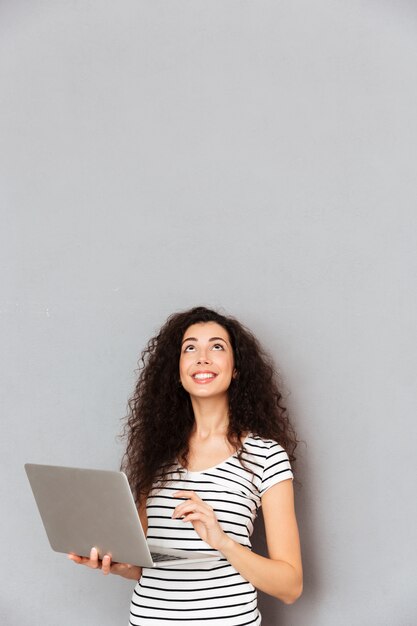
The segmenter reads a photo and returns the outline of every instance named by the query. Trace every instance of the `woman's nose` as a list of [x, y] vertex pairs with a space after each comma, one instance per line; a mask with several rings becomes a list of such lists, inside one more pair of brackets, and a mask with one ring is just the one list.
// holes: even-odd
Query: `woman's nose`
[[210, 361], [208, 357], [205, 353], [200, 353], [197, 359], [197, 364], [201, 364], [204, 363], [208, 364]]

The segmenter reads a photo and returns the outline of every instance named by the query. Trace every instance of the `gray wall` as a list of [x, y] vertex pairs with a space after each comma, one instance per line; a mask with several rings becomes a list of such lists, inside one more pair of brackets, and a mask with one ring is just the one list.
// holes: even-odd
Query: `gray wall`
[[[137, 358], [146, 341], [172, 311], [201, 303], [225, 309], [251, 327], [278, 362], [290, 394], [288, 400], [303, 445], [299, 446], [297, 505], [305, 569], [305, 592], [293, 607], [263, 596], [264, 626], [410, 626], [417, 624], [416, 591], [416, 278], [417, 4], [404, 1], [151, 1], [2, 1], [0, 5], [1, 137], [1, 414], [2, 574], [0, 622], [9, 626], [57, 624], [114, 626], [127, 624], [131, 582], [82, 570], [49, 549], [22, 467], [26, 461], [116, 469], [123, 449], [116, 439], [132, 387]], [[255, 544], [263, 550], [260, 531]]]

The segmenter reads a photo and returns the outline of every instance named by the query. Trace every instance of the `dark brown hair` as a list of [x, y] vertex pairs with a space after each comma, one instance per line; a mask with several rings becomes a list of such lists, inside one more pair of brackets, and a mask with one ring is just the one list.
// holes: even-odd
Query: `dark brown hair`
[[126, 473], [137, 503], [149, 492], [156, 477], [164, 481], [165, 474], [164, 469], [177, 460], [186, 468], [189, 449], [188, 443], [194, 424], [194, 416], [189, 395], [179, 383], [179, 363], [182, 339], [187, 328], [195, 323], [216, 322], [227, 330], [232, 344], [237, 377], [232, 380], [229, 389], [229, 427], [227, 438], [240, 457], [242, 436], [247, 433], [274, 440], [284, 447], [293, 466], [296, 458], [294, 452], [298, 442], [286, 408], [283, 403], [273, 362], [250, 331], [234, 318], [200, 306], [170, 316], [157, 335], [150, 339], [139, 360], [139, 377], [133, 394], [128, 403], [128, 410], [122, 435], [128, 442], [121, 466]]

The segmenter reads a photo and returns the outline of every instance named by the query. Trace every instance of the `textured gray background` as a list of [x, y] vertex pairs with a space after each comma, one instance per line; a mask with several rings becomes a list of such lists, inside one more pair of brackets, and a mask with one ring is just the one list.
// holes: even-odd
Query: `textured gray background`
[[49, 550], [22, 467], [26, 461], [116, 469], [123, 449], [116, 439], [133, 384], [137, 358], [146, 341], [172, 311], [200, 303], [223, 308], [251, 327], [278, 362], [290, 394], [288, 402], [304, 445], [298, 447], [300, 487], [296, 493], [305, 569], [305, 594], [289, 608], [273, 598], [261, 597], [265, 626], [415, 626], [416, 622], [416, 382], [417, 3], [402, 1], [204, 1], [5, 1], [0, 2], [1, 176], [1, 505], [2, 573], [0, 621], [4, 625], [125, 626], [132, 583], [81, 569]]

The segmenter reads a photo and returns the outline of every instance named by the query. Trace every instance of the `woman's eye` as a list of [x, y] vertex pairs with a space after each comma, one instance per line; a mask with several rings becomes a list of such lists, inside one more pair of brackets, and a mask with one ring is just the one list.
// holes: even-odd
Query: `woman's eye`
[[188, 345], [184, 350], [184, 352], [189, 352], [193, 350], [194, 350], [194, 346], [192, 345]]
[[222, 350], [225, 348], [220, 344], [214, 344], [212, 348], [213, 350], [217, 350], [218, 349]]

